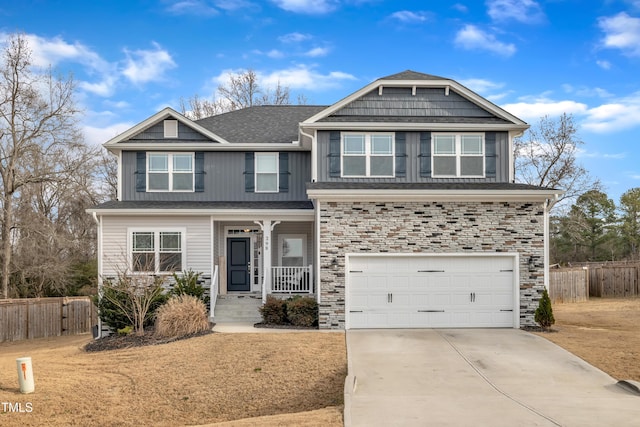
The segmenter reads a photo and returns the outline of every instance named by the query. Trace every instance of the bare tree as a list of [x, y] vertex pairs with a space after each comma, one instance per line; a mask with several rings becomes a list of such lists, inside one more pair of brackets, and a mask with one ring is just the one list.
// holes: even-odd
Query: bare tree
[[578, 149], [585, 143], [576, 135], [578, 130], [571, 115], [565, 113], [556, 119], [546, 116], [541, 118], [538, 124], [531, 127], [524, 136], [515, 140], [515, 150], [516, 160], [515, 165], [516, 179], [520, 182], [544, 187], [561, 189], [566, 192], [558, 201], [552, 202], [552, 205], [565, 199], [574, 200], [582, 194], [590, 190], [601, 190], [601, 185], [599, 180], [592, 178], [584, 167], [578, 163], [577, 158]]
[[[195, 95], [187, 100], [181, 99], [180, 104], [181, 113], [190, 118], [195, 120], [210, 116], [253, 106], [264, 105], [290, 105], [290, 89], [279, 82], [273, 90], [260, 85], [258, 73], [251, 69], [247, 70], [236, 74], [230, 74], [227, 83], [219, 85], [217, 89], [218, 96], [211, 99], [203, 99], [199, 95]], [[298, 99], [298, 104], [306, 104], [306, 98], [299, 94]]]
[[36, 71], [31, 62], [31, 54], [25, 36], [14, 35], [9, 38], [3, 51], [0, 66], [0, 177], [2, 185], [0, 192], [0, 202], [2, 213], [0, 228], [1, 252], [2, 298], [8, 298], [14, 240], [17, 234], [14, 209], [20, 194], [32, 186], [57, 181], [63, 176], [77, 170], [88, 158], [77, 126], [76, 115], [78, 111], [73, 100], [74, 86], [73, 78], [54, 77], [51, 70]]

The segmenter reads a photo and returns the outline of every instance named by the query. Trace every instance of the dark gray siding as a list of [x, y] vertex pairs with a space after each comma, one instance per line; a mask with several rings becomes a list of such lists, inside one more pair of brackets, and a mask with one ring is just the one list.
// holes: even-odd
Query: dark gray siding
[[496, 173], [496, 177], [492, 178], [433, 178], [420, 176], [420, 132], [406, 132], [406, 177], [398, 178], [351, 178], [331, 177], [329, 173], [329, 132], [318, 132], [318, 182], [342, 182], [346, 181], [355, 182], [480, 182], [508, 182], [509, 178], [509, 157], [508, 136], [507, 132], [496, 132], [496, 150], [497, 156]]
[[131, 141], [139, 140], [150, 141], [148, 140], [178, 142], [181, 140], [190, 141], [205, 141], [210, 139], [206, 137], [180, 122], [178, 122], [178, 139], [174, 138], [164, 138], [164, 124], [162, 120], [160, 122], [130, 138]]
[[285, 193], [251, 193], [245, 192], [244, 184], [245, 152], [205, 152], [205, 183], [204, 192], [188, 192], [184, 193], [166, 192], [135, 192], [136, 152], [123, 152], [122, 178], [123, 182], [123, 195], [122, 200], [165, 201], [295, 201], [308, 200], [306, 193], [306, 183], [310, 181], [310, 152], [289, 152], [289, 191]]

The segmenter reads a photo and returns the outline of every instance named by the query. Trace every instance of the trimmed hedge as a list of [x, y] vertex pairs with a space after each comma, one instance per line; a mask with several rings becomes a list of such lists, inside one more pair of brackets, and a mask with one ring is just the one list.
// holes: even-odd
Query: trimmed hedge
[[269, 295], [265, 304], [259, 309], [263, 320], [262, 323], [269, 325], [289, 325], [301, 327], [313, 327], [318, 325], [318, 305], [314, 298], [308, 297], [294, 296], [284, 300]]

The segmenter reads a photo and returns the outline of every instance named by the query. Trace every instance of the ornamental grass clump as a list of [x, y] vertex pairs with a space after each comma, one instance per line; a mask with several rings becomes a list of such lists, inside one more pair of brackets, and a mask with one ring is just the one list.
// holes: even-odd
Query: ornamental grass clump
[[177, 338], [209, 330], [210, 328], [207, 309], [203, 302], [196, 297], [189, 295], [180, 295], [170, 298], [166, 304], [159, 308], [156, 314], [156, 321], [155, 334], [160, 337], [167, 338]]

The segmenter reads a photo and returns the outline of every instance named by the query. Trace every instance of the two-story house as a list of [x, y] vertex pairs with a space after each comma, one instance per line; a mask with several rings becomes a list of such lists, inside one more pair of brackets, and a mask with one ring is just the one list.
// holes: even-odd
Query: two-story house
[[513, 139], [529, 128], [526, 123], [451, 79], [407, 71], [377, 80], [330, 106], [257, 106], [194, 121], [166, 108], [103, 145], [118, 158], [118, 199], [90, 209], [98, 224], [99, 277], [112, 277], [121, 272], [159, 275], [191, 269], [201, 273], [212, 290], [214, 312], [217, 296], [258, 296], [261, 301], [269, 294], [308, 293], [316, 297], [320, 307], [320, 328], [522, 327], [535, 324], [533, 315], [545, 285], [548, 254], [548, 201], [558, 196], [557, 190], [514, 183]]

